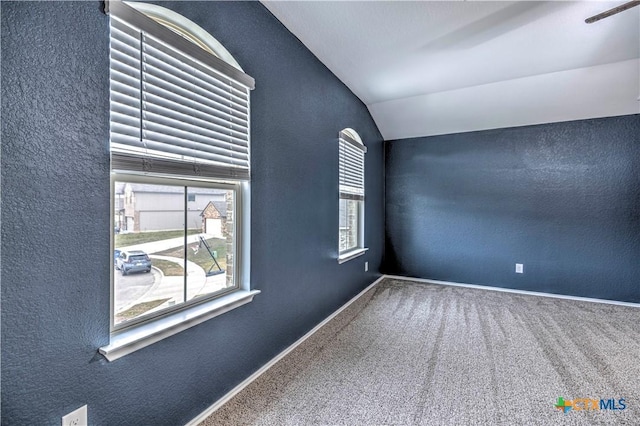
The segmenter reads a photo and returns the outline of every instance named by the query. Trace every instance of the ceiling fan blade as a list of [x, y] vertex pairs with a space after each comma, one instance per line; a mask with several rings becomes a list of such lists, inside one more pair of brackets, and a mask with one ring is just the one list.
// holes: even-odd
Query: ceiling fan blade
[[640, 5], [640, 0], [634, 0], [621, 5], [586, 19], [585, 22], [589, 24], [593, 23], [605, 18], [626, 10], [636, 6]]

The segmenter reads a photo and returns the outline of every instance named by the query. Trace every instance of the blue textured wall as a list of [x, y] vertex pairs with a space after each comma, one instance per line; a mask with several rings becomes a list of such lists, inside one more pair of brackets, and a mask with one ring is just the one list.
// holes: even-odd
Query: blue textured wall
[[[109, 364], [96, 351], [109, 340], [109, 273], [112, 266], [109, 239], [108, 70], [108, 18], [100, 12], [99, 2], [1, 2], [2, 31], [2, 425], [59, 424], [61, 415], [87, 403], [91, 425], [177, 425], [186, 423], [377, 278], [383, 250], [383, 141], [364, 105], [258, 2], [161, 2], [210, 31], [257, 81], [252, 96], [252, 286], [263, 291], [251, 303]], [[348, 126], [357, 130], [369, 148], [366, 165], [366, 243], [371, 249], [365, 256], [341, 265], [337, 265], [338, 227], [338, 131]], [[364, 273], [364, 261], [370, 261], [370, 273]]]
[[[386, 246], [384, 272], [431, 279], [627, 301], [640, 302], [640, 115], [627, 116], [393, 141], [385, 143], [386, 201]], [[515, 274], [515, 263], [524, 263], [524, 274]]]

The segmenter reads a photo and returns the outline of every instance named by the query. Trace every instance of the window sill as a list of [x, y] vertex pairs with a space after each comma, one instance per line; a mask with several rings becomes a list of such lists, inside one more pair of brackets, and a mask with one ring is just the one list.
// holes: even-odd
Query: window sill
[[175, 334], [248, 303], [252, 301], [254, 296], [261, 292], [258, 290], [240, 290], [195, 306], [166, 316], [157, 320], [112, 335], [110, 344], [99, 349], [100, 353], [104, 355], [108, 361], [113, 361]]
[[344, 253], [339, 255], [338, 259], [338, 263], [341, 264], [353, 259], [362, 255], [367, 251], [370, 250], [367, 248], [358, 248]]

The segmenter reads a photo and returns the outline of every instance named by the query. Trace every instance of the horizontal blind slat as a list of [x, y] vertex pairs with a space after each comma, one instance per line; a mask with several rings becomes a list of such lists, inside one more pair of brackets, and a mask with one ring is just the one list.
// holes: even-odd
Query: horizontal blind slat
[[111, 149], [114, 169], [148, 171], [150, 163], [154, 171], [188, 175], [192, 173], [214, 177], [249, 180], [249, 88], [226, 76], [218, 70], [177, 50], [160, 39], [141, 34], [139, 30], [112, 16], [110, 57]]
[[137, 128], [139, 134], [140, 124], [140, 119], [141, 118], [124, 114], [112, 109], [111, 114], [111, 120], [112, 124], [119, 124], [124, 125], [129, 127], [133, 127]]
[[[187, 76], [201, 80], [214, 87], [220, 90], [225, 94], [231, 94], [243, 103], [242, 100], [247, 98], [248, 89], [245, 87], [238, 88], [236, 84], [230, 79], [211, 68], [185, 55], [183, 55], [153, 38], [145, 38], [145, 53], [174, 69], [187, 74]], [[246, 106], [246, 101], [243, 105]]]
[[188, 107], [147, 92], [146, 97], [145, 106], [148, 111], [154, 111], [160, 108], [166, 116], [184, 120], [185, 117], [190, 117], [197, 121], [200, 126], [207, 128], [211, 130], [230, 134], [248, 143], [248, 127], [237, 124], [233, 124], [214, 116], [207, 114], [200, 110]]
[[[246, 128], [248, 124], [247, 117], [244, 118], [224, 110], [218, 105], [214, 103], [204, 104], [193, 100], [187, 97], [162, 87], [147, 83], [145, 90], [145, 96], [153, 95], [158, 99], [164, 99], [175, 105], [180, 105], [190, 110], [200, 111], [205, 114], [215, 117], [231, 125], [239, 126]], [[154, 100], [159, 105], [161, 102]]]
[[[140, 111], [140, 101], [139, 97], [133, 96], [131, 94], [112, 90], [110, 98], [112, 107], [115, 105], [125, 105], [131, 107], [136, 110], [135, 114], [139, 117]], [[134, 110], [130, 110], [132, 114]]]
[[112, 67], [110, 75], [111, 79], [112, 87], [115, 83], [114, 89], [120, 91], [124, 93], [132, 93], [137, 92], [138, 99], [140, 96], [140, 91], [141, 83], [139, 77], [139, 70], [137, 73], [137, 77], [133, 72], [129, 73], [125, 73], [121, 71], [123, 69], [120, 67]]
[[128, 143], [132, 145], [132, 146], [140, 142], [140, 132], [138, 127], [134, 127], [125, 125], [119, 123], [111, 122], [110, 129], [112, 133], [112, 137], [111, 138], [112, 142], [116, 140], [120, 143]]
[[219, 152], [223, 149], [231, 157], [246, 157], [248, 153], [247, 147], [232, 144], [226, 141], [216, 140], [195, 135], [160, 124], [146, 121], [143, 133], [143, 141], [153, 139], [169, 143], [174, 143], [178, 146], [193, 149], [204, 152]]
[[202, 96], [213, 98], [230, 107], [241, 112], [246, 113], [247, 105], [246, 96], [239, 96], [231, 93], [229, 86], [223, 84], [215, 85], [211, 84], [207, 81], [196, 77], [187, 70], [179, 69], [164, 61], [145, 53], [143, 56], [145, 75], [150, 74], [172, 82], [176, 86], [189, 90], [190, 89], [195, 91]]
[[355, 145], [352, 139], [345, 140], [341, 131], [339, 142], [339, 190], [341, 197], [346, 197], [350, 199], [363, 199], [364, 195], [364, 150]]
[[[111, 109], [112, 113], [117, 113], [129, 117], [136, 117], [136, 121], [139, 128], [139, 115], [140, 111], [138, 105], [132, 105], [127, 103], [114, 101], [112, 96]], [[112, 118], [115, 122], [117, 119], [117, 117]]]
[[144, 112], [144, 117], [145, 123], [155, 123], [163, 125], [167, 128], [168, 133], [171, 133], [170, 129], [174, 129], [181, 133], [192, 134], [196, 136], [200, 139], [206, 139], [226, 141], [230, 144], [245, 147], [248, 145], [246, 140], [236, 138], [230, 135], [211, 130], [193, 123], [182, 121], [163, 114], [159, 114], [150, 109], [148, 104]]
[[123, 140], [131, 148], [130, 151], [146, 157], [156, 157], [160, 158], [164, 157], [176, 159], [176, 160], [183, 159], [190, 162], [204, 160], [214, 161], [221, 164], [227, 164], [231, 166], [237, 166], [248, 167], [248, 163], [246, 159], [240, 158], [234, 158], [213, 153], [201, 151], [195, 152], [194, 148], [177, 145], [175, 140], [172, 140], [167, 143], [163, 142], [162, 139], [169, 139], [164, 135], [158, 135], [150, 132], [143, 141]]
[[340, 179], [340, 183], [356, 187], [359, 187], [362, 182], [362, 181], [361, 177], [357, 176], [345, 176], [343, 173], [343, 177], [344, 178]]
[[110, 52], [117, 52], [118, 54], [116, 57], [126, 58], [127, 60], [131, 60], [131, 59], [139, 61], [142, 55], [140, 49], [140, 40], [135, 40], [113, 39], [113, 37], [110, 41]]
[[340, 164], [340, 170], [346, 173], [349, 173], [357, 175], [362, 175], [362, 171], [363, 169], [361, 166], [352, 164], [352, 163], [345, 162]]
[[363, 164], [361, 163], [356, 163], [344, 162], [340, 164], [340, 169], [346, 171], [357, 174], [362, 174], [363, 170]]
[[134, 28], [130, 25], [119, 19], [111, 17], [110, 22], [110, 28], [112, 36], [119, 37], [137, 37], [140, 33], [139, 29]]
[[204, 120], [195, 116], [184, 114], [178, 111], [172, 110], [157, 104], [153, 102], [145, 101], [144, 106], [144, 110], [148, 113], [160, 117], [156, 120], [166, 120], [171, 123], [175, 123], [177, 127], [182, 128], [186, 130], [196, 128], [198, 133], [205, 135], [209, 135], [212, 137], [229, 138], [236, 143], [248, 146], [248, 138], [246, 132], [239, 132], [229, 128], [226, 128]]
[[181, 86], [179, 82], [166, 75], [160, 76], [156, 75], [153, 69], [145, 71], [144, 76], [143, 87], [145, 87], [145, 91], [158, 92], [154, 89], [162, 89], [166, 91], [172, 92], [184, 99], [186, 104], [192, 104], [195, 106], [202, 105], [210, 107], [226, 113], [230, 116], [235, 116], [247, 121], [247, 110], [242, 111], [215, 98], [211, 98], [206, 95]]
[[119, 51], [111, 50], [111, 56], [112, 62], [111, 64], [112, 70], [116, 69], [122, 73], [128, 75], [132, 75], [136, 76], [139, 81], [140, 71], [140, 63], [139, 59], [133, 58], [129, 56], [125, 55]]

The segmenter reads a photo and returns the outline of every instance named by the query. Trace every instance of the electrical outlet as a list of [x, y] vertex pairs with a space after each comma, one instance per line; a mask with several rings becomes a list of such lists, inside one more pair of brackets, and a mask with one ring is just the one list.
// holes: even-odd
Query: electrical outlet
[[523, 264], [517, 263], [515, 265], [515, 272], [521, 274], [523, 274]]
[[368, 264], [368, 260], [367, 262], [365, 262], [364, 266], [364, 270], [366, 273], [369, 269]]
[[76, 410], [62, 417], [62, 426], [88, 426], [87, 417], [87, 405], [84, 405]]

